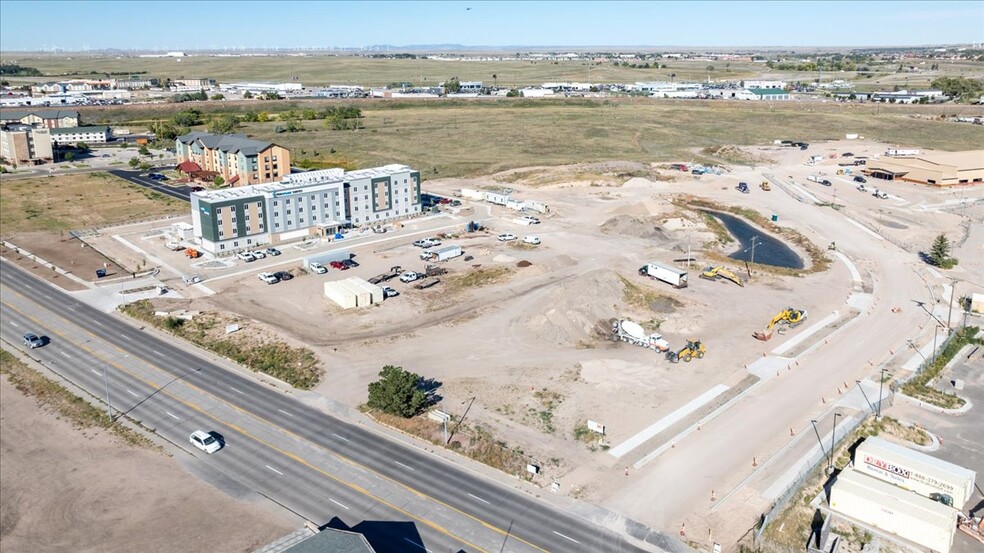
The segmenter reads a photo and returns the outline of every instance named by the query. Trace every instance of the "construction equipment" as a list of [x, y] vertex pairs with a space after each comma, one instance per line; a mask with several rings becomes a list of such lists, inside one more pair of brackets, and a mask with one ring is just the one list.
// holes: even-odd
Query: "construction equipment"
[[643, 328], [637, 323], [627, 320], [613, 320], [612, 325], [613, 339], [617, 340], [660, 352], [665, 352], [669, 350], [669, 343], [658, 333], [647, 334]]
[[760, 184], [760, 188], [764, 191], [771, 191], [771, 187], [768, 181], [764, 181]]
[[740, 182], [736, 187], [737, 190], [742, 193], [747, 194], [750, 192], [748, 185], [746, 182]]
[[718, 280], [719, 278], [723, 278], [729, 280], [742, 287], [744, 286], [744, 282], [736, 274], [724, 267], [720, 266], [716, 267], [707, 267], [699, 276], [704, 279], [711, 280]]
[[187, 257], [193, 259], [195, 259], [201, 256], [201, 254], [197, 249], [191, 248], [187, 248], [185, 251]]
[[429, 288], [439, 283], [440, 283], [440, 279], [436, 278], [428, 278], [420, 280], [420, 282], [414, 285], [414, 288], [422, 290]]
[[428, 264], [425, 268], [423, 275], [426, 277], [433, 277], [442, 275], [447, 274], [448, 270], [442, 267], [436, 266], [438, 265]]
[[794, 328], [803, 322], [807, 317], [807, 311], [788, 307], [774, 316], [764, 331], [757, 331], [753, 333], [753, 337], [764, 342], [770, 340], [773, 335], [773, 328], [780, 324], [779, 330], [780, 334], [784, 333], [786, 328]]
[[669, 361], [676, 363], [681, 359], [685, 362], [690, 362], [695, 357], [699, 359], [703, 357], [706, 352], [706, 348], [702, 342], [698, 340], [688, 340], [687, 345], [677, 352], [670, 351], [666, 353]]

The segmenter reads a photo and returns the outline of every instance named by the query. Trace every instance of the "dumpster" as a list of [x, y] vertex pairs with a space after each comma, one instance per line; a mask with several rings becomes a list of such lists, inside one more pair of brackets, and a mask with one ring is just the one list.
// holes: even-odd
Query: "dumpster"
[[772, 222], [778, 222], [779, 216], [776, 214], [772, 214], [771, 218]]

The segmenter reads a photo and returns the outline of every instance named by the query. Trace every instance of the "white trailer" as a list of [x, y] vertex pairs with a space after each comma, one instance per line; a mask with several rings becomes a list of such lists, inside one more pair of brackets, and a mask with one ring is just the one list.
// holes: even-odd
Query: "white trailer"
[[627, 320], [615, 320], [613, 323], [613, 338], [617, 340], [660, 352], [665, 352], [669, 350], [669, 343], [658, 333], [647, 334], [643, 328], [637, 323]]
[[447, 261], [456, 257], [463, 255], [463, 251], [460, 246], [452, 245], [433, 251], [430, 259], [438, 261]]
[[688, 286], [688, 279], [687, 272], [674, 267], [657, 263], [649, 263], [639, 269], [639, 274], [645, 276], [668, 283], [677, 288], [684, 288]]
[[958, 510], [853, 470], [844, 470], [838, 476], [832, 487], [830, 497], [830, 509], [854, 522], [862, 523], [939, 553], [948, 553], [952, 545], [957, 523]]
[[509, 194], [504, 194], [493, 192], [485, 192], [485, 201], [498, 205], [506, 205], [510, 198]]
[[481, 201], [485, 199], [485, 193], [481, 191], [472, 189], [462, 188], [460, 192], [461, 196], [464, 198]]
[[957, 465], [876, 437], [869, 437], [856, 448], [854, 463], [855, 470], [919, 494], [928, 498], [944, 502], [960, 509], [972, 498], [976, 476], [976, 472]]

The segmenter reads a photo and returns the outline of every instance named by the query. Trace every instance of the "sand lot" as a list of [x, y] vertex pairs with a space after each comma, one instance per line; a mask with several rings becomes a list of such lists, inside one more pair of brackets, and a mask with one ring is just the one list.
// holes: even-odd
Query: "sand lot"
[[[841, 321], [854, 314], [842, 304], [852, 288], [850, 270], [835, 258], [827, 271], [792, 278], [755, 270], [745, 287], [695, 278], [711, 253], [727, 256], [738, 245], [714, 246], [715, 236], [698, 215], [670, 203], [681, 192], [778, 216], [780, 225], [794, 228], [822, 249], [829, 243], [822, 227], [800, 226], [795, 219], [801, 204], [782, 190], [762, 191], [757, 187], [767, 174], [789, 180], [821, 201], [830, 202], [914, 254], [939, 232], [949, 232], [954, 242], [961, 242], [960, 213], [938, 209], [981, 194], [973, 188], [941, 191], [900, 183], [883, 184], [892, 197], [885, 201], [857, 191], [850, 175], [836, 175], [842, 151], [868, 156], [884, 151], [886, 145], [857, 140], [815, 144], [808, 152], [778, 147], [732, 149], [727, 155], [745, 157], [749, 166], [730, 165], [722, 174], [699, 177], [638, 163], [618, 162], [554, 168], [527, 168], [476, 179], [444, 179], [425, 182], [426, 190], [451, 196], [463, 187], [506, 186], [518, 197], [540, 200], [551, 207], [540, 225], [518, 225], [513, 210], [465, 201], [462, 210], [432, 218], [416, 219], [390, 233], [320, 246], [320, 250], [345, 246], [362, 265], [349, 271], [299, 277], [271, 286], [256, 279], [257, 271], [296, 268], [304, 252], [285, 247], [283, 256], [202, 271], [201, 265], [163, 248], [163, 239], [142, 228], [125, 237], [174, 268], [173, 283], [180, 273], [200, 272], [217, 295], [207, 297], [191, 288], [182, 291], [191, 300], [159, 301], [160, 307], [225, 310], [316, 351], [327, 372], [318, 392], [352, 406], [365, 402], [366, 386], [384, 364], [397, 364], [440, 382], [441, 408], [460, 415], [471, 396], [478, 398], [468, 417], [536, 457], [558, 460], [550, 477], [564, 476], [585, 463], [607, 471], [615, 461], [574, 440], [573, 429], [591, 419], [607, 424], [606, 444], [617, 444], [718, 383], [736, 393], [750, 382], [744, 366], [763, 354], [762, 344], [749, 336], [786, 306], [807, 310], [815, 321], [837, 311]], [[322, 296], [323, 281], [352, 276], [368, 278], [397, 264], [409, 270], [423, 267], [411, 242], [439, 231], [462, 233], [444, 244], [459, 244], [473, 260], [458, 258], [443, 264], [450, 272], [437, 287], [421, 291], [395, 280], [387, 282], [402, 294], [368, 309], [344, 311]], [[673, 365], [654, 352], [609, 340], [612, 318], [628, 318], [660, 331], [676, 350], [689, 339], [702, 339], [709, 350], [704, 360]], [[689, 247], [695, 259], [689, 287], [681, 290], [638, 276], [637, 269], [648, 261], [671, 262], [686, 255]], [[543, 243], [536, 247], [495, 240], [499, 232], [539, 236]], [[490, 285], [472, 285], [459, 279], [493, 268], [504, 273]], [[461, 232], [471, 218], [483, 221], [488, 231], [470, 234]], [[831, 178], [836, 185], [828, 188], [807, 180], [808, 174]], [[829, 158], [816, 167], [804, 166], [805, 157], [821, 154]], [[754, 192], [746, 195], [734, 190], [739, 181], [748, 181]], [[769, 342], [770, 349], [795, 336], [794, 331]], [[724, 264], [749, 280], [741, 262]], [[859, 259], [856, 269], [865, 276], [871, 267]], [[103, 236], [118, 252], [122, 245]]]
[[248, 552], [294, 530], [285, 520], [260, 506], [230, 496], [189, 473], [165, 454], [121, 445], [111, 434], [91, 430], [81, 431], [48, 412], [40, 411], [34, 400], [23, 395], [5, 378], [0, 378], [0, 512], [0, 541], [3, 552], [54, 552], [67, 551], [94, 552], [117, 551], [180, 552], [203, 550], [203, 543], [220, 545], [204, 548], [233, 552]]

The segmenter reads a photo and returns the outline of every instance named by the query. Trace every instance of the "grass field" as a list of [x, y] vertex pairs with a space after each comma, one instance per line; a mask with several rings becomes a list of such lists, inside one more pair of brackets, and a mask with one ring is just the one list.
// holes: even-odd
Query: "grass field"
[[5, 180], [0, 188], [0, 231], [5, 238], [23, 232], [41, 231], [64, 232], [69, 230], [95, 227], [175, 213], [183, 215], [187, 214], [188, 204], [129, 183], [105, 173], [93, 173], [66, 176], [44, 177], [19, 180]]

